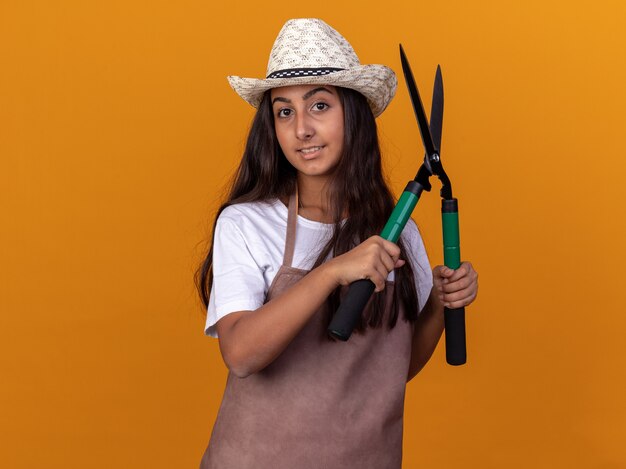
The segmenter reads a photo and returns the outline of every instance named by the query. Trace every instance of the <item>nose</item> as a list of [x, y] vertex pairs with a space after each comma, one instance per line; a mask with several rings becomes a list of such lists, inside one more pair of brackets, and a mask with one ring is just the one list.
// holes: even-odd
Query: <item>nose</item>
[[296, 117], [296, 135], [298, 139], [303, 140], [308, 140], [312, 138], [315, 133], [314, 128], [308, 116], [304, 113], [300, 113]]

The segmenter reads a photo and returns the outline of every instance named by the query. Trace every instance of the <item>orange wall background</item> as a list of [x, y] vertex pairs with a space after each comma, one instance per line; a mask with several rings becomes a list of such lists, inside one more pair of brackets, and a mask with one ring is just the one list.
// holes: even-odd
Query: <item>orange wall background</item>
[[[305, 7], [296, 2], [110, 1], [106, 2], [2, 0], [0, 12], [0, 468], [197, 468], [218, 408], [226, 374], [216, 342], [202, 335], [204, 317], [192, 285], [192, 273], [201, 258], [212, 215], [241, 153], [252, 110], [228, 88], [225, 75], [263, 76], [271, 44], [286, 18], [320, 16], [348, 38], [364, 63], [387, 63], [401, 76], [397, 97], [379, 121], [387, 172], [397, 194], [414, 174], [423, 153], [400, 68], [397, 43], [404, 43], [428, 109], [436, 64], [442, 64], [446, 93], [442, 155], [460, 201], [463, 257], [473, 261], [480, 273], [480, 297], [468, 311], [468, 365], [459, 368], [447, 367], [441, 345], [427, 367], [407, 388], [404, 468], [626, 468], [626, 321], [623, 295], [626, 228], [624, 207], [626, 75], [626, 3], [621, 1], [431, 2], [319, 2]], [[416, 211], [433, 263], [442, 261], [437, 191], [423, 197]]]

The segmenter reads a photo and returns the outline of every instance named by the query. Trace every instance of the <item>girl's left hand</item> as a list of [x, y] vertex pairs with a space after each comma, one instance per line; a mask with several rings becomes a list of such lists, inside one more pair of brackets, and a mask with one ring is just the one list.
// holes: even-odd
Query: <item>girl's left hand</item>
[[467, 306], [473, 302], [477, 296], [478, 284], [478, 274], [474, 269], [471, 263], [467, 262], [463, 262], [458, 269], [454, 270], [444, 266], [436, 266], [433, 270], [433, 279], [434, 287], [439, 298], [445, 307], [452, 309], [459, 308]]

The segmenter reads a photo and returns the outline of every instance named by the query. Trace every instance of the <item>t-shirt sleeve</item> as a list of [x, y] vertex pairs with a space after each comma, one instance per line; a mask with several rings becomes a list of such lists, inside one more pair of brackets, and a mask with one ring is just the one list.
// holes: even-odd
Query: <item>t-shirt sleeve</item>
[[433, 284], [431, 266], [426, 251], [425, 246], [417, 226], [414, 221], [410, 219], [403, 233], [403, 239], [406, 243], [413, 269], [416, 285], [416, 289], [418, 296], [418, 303], [420, 314], [429, 297]]
[[265, 283], [263, 273], [263, 269], [256, 260], [250, 245], [250, 241], [245, 239], [235, 220], [220, 215], [215, 228], [213, 251], [213, 282], [207, 312], [207, 318], [205, 328], [205, 334], [214, 337], [218, 337], [215, 325], [220, 319], [230, 313], [238, 311], [255, 310], [263, 305], [265, 298]]

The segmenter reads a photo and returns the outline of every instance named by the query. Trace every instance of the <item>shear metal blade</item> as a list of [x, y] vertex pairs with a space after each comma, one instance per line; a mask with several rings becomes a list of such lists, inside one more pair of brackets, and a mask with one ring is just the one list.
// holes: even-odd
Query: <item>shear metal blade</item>
[[438, 149], [435, 145], [429, 129], [429, 125], [419, 93], [407, 58], [404, 52], [402, 45], [400, 43], [400, 52], [402, 67], [406, 82], [409, 92], [414, 111], [418, 124], [424, 147], [428, 155], [432, 155], [438, 153]]
[[430, 131], [434, 145], [439, 154], [441, 155], [442, 124], [443, 122], [444, 96], [443, 84], [441, 68], [438, 64], [434, 84], [430, 118]]

